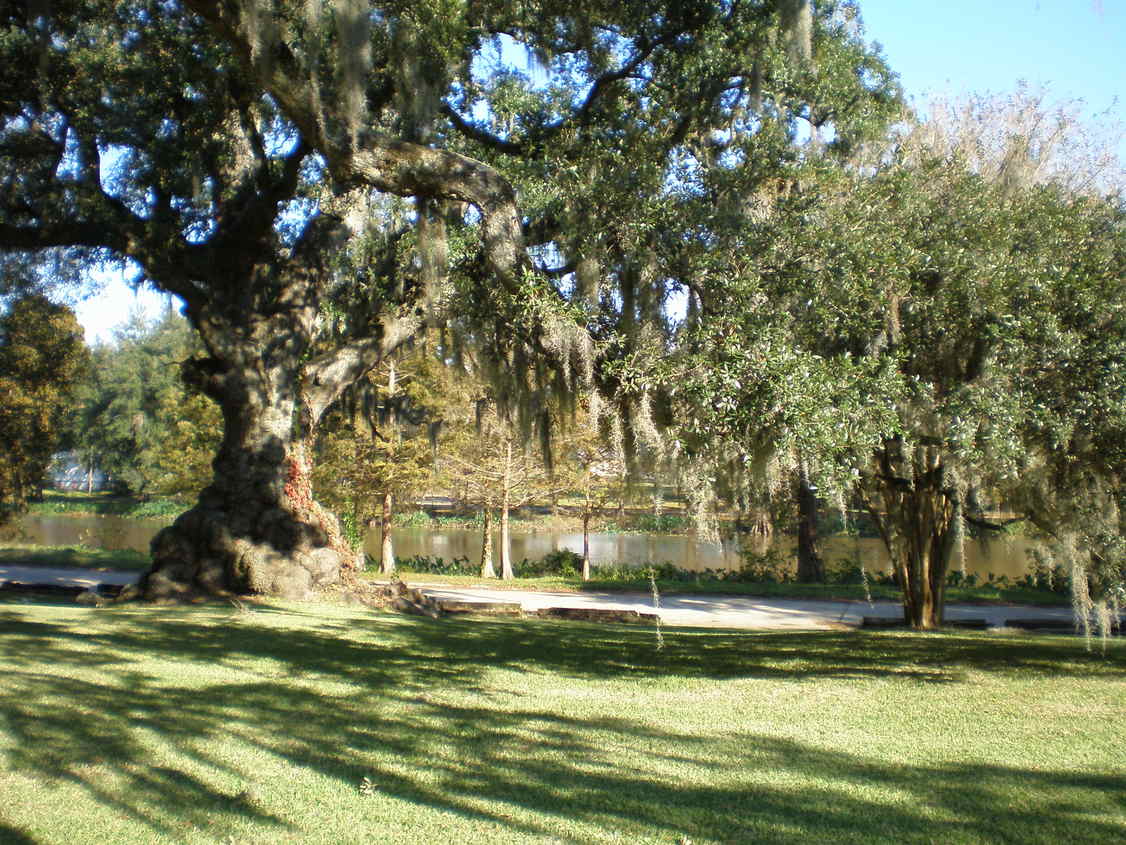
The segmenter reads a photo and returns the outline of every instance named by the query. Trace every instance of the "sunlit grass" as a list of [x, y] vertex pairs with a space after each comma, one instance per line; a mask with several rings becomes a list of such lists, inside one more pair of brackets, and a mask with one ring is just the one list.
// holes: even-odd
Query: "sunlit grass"
[[649, 631], [541, 621], [428, 620], [325, 605], [271, 604], [162, 609], [0, 604], [0, 842], [428, 842], [560, 841], [717, 842], [1107, 842], [1120, 840], [1126, 821], [1122, 787], [1126, 776], [1126, 649], [1112, 641], [1105, 656], [1076, 639], [981, 634], [688, 632], [665, 629], [663, 650]]
[[81, 545], [75, 546], [39, 546], [15, 542], [11, 543], [0, 543], [0, 565], [57, 568], [113, 569], [139, 571], [147, 569], [151, 562], [149, 555], [135, 550], [108, 550]]
[[29, 503], [28, 509], [31, 514], [58, 516], [85, 516], [108, 515], [142, 519], [172, 519], [188, 508], [189, 504], [179, 500], [162, 498], [150, 499], [139, 499], [127, 496], [119, 496], [103, 492], [89, 493], [70, 491], [49, 491], [44, 494], [42, 501]]

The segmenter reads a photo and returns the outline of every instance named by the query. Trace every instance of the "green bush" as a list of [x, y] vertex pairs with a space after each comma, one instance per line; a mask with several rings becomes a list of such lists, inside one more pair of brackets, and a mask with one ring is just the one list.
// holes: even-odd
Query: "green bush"
[[743, 581], [774, 583], [786, 583], [794, 580], [795, 576], [794, 568], [789, 560], [785, 559], [780, 551], [774, 547], [769, 547], [763, 552], [758, 552], [749, 547], [744, 547], [742, 551], [743, 564], [738, 574], [738, 580]]
[[680, 533], [686, 531], [690, 524], [689, 518], [678, 514], [640, 514], [635, 521], [635, 531], [642, 533]]
[[394, 525], [399, 527], [420, 528], [429, 527], [432, 521], [430, 515], [426, 512], [422, 510], [416, 510], [409, 512], [400, 512], [394, 514], [392, 520]]
[[140, 502], [124, 511], [121, 515], [134, 518], [173, 518], [178, 516], [187, 509], [184, 503], [168, 499], [155, 499], [147, 501]]
[[1065, 594], [1069, 593], [1071, 588], [1070, 574], [1064, 566], [1052, 562], [1034, 554], [1030, 567], [1031, 571], [1018, 581], [1019, 586]]
[[448, 561], [440, 556], [435, 557], [423, 555], [418, 555], [408, 558], [396, 558], [396, 568], [404, 572], [420, 574], [447, 575], [475, 575], [480, 573], [479, 565], [473, 563], [466, 557], [454, 558]]
[[577, 575], [581, 572], [582, 562], [582, 556], [568, 549], [562, 549], [551, 552], [540, 561], [533, 563], [525, 559], [515, 569], [520, 577], [532, 577], [546, 575], [558, 575], [566, 577], [572, 577]]
[[842, 585], [857, 585], [861, 584], [878, 585], [894, 585], [894, 579], [887, 571], [866, 569], [861, 563], [857, 554], [852, 557], [840, 558], [835, 564], [831, 564], [826, 567], [826, 583]]

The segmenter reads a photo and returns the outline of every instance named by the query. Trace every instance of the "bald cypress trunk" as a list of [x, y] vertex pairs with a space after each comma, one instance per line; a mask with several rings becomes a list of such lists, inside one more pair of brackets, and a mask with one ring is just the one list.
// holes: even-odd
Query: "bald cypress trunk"
[[500, 521], [500, 540], [501, 574], [502, 579], [509, 580], [515, 578], [511, 558], [509, 527], [510, 495], [512, 483], [512, 446], [511, 441], [507, 441], [502, 482]]
[[388, 490], [383, 496], [381, 518], [381, 554], [380, 565], [382, 574], [389, 575], [395, 572], [395, 562], [393, 550], [393, 544], [391, 532], [393, 511], [393, 494]]
[[583, 581], [590, 581], [591, 573], [590, 544], [590, 533], [589, 528], [591, 516], [591, 512], [589, 507], [584, 510], [582, 518], [583, 546], [581, 576]]
[[483, 509], [483, 531], [481, 565], [481, 578], [496, 578], [496, 573], [493, 562], [492, 537], [492, 514], [491, 507], [486, 503]]

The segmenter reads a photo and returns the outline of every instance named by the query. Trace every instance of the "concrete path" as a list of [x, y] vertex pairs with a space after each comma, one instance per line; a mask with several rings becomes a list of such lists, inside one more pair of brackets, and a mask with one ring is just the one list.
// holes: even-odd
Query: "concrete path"
[[[700, 595], [662, 595], [655, 609], [651, 595], [640, 593], [590, 592], [576, 593], [421, 586], [422, 591], [436, 600], [489, 603], [519, 603], [524, 611], [533, 612], [547, 608], [606, 608], [659, 614], [663, 625], [747, 629], [828, 629], [861, 626], [865, 617], [893, 620], [902, 620], [902, 606], [896, 602], [835, 601]], [[974, 605], [948, 604], [945, 612], [949, 621], [983, 621], [986, 627], [1003, 627], [1008, 620], [1043, 620], [1063, 625], [1071, 621], [1070, 607], [1040, 607], [1009, 605]]]
[[141, 572], [72, 568], [49, 568], [0, 565], [0, 589], [8, 582], [30, 586], [79, 587], [94, 589], [101, 584], [121, 586], [134, 583], [140, 578]]
[[[902, 618], [901, 606], [895, 602], [833, 601], [698, 595], [662, 595], [655, 610], [651, 594], [641, 593], [585, 592], [581, 593], [451, 587], [413, 582], [434, 600], [487, 604], [519, 604], [525, 612], [534, 612], [549, 608], [561, 608], [635, 610], [645, 614], [658, 613], [663, 624], [674, 626], [746, 629], [828, 629], [862, 626], [865, 616], [895, 621]], [[24, 567], [0, 565], [0, 589], [7, 582], [39, 586], [96, 588], [99, 584], [122, 585], [133, 583], [141, 576], [138, 572], [78, 569]], [[1010, 620], [1041, 620], [1065, 626], [1072, 620], [1070, 607], [1050, 607], [947, 604], [946, 615], [949, 621], [976, 621], [990, 627], [1002, 627]]]

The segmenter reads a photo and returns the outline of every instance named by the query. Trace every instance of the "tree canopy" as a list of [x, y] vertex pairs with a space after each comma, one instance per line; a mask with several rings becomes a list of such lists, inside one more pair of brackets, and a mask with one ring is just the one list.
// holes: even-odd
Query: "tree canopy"
[[[895, 104], [891, 75], [859, 39], [852, 5], [799, 2], [558, 4], [298, 2], [220, 0], [60, 2], [6, 7], [0, 54], [13, 71], [0, 90], [0, 248], [19, 261], [31, 253], [128, 260], [148, 282], [179, 297], [206, 350], [185, 372], [223, 410], [224, 432], [212, 481], [197, 506], [155, 541], [149, 595], [197, 590], [249, 590], [299, 595], [337, 575], [350, 554], [334, 521], [312, 498], [305, 438], [344, 389], [426, 325], [443, 326], [488, 358], [501, 402], [534, 409], [537, 396], [598, 377], [601, 390], [643, 420], [651, 400], [630, 388], [628, 362], [664, 324], [659, 305], [685, 257], [659, 227], [686, 204], [707, 202], [691, 175], [705, 159], [753, 163], [730, 172], [767, 172], [802, 125], [833, 134], [836, 148], [873, 129]], [[545, 78], [514, 72], [503, 60], [506, 48], [533, 55]], [[591, 219], [613, 221], [602, 238], [592, 238]]]

